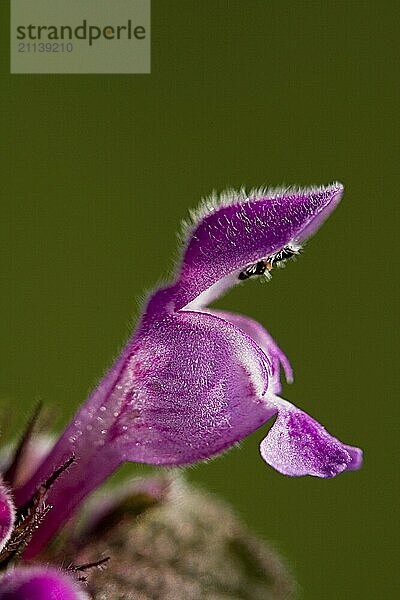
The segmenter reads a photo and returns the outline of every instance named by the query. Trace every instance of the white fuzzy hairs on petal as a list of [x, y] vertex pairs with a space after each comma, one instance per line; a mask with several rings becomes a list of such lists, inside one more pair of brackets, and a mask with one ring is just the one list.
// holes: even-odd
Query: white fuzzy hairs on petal
[[340, 182], [336, 181], [326, 186], [324, 185], [302, 187], [296, 185], [266, 186], [262, 186], [258, 188], [252, 188], [248, 193], [244, 186], [237, 190], [232, 188], [228, 188], [220, 193], [214, 190], [210, 195], [202, 199], [197, 208], [189, 209], [189, 217], [182, 220], [181, 231], [178, 236], [182, 244], [186, 245], [187, 240], [203, 219], [223, 207], [236, 204], [241, 204], [255, 200], [280, 198], [284, 196], [290, 197], [295, 196], [310, 195], [314, 195], [334, 189], [341, 190], [343, 187]]

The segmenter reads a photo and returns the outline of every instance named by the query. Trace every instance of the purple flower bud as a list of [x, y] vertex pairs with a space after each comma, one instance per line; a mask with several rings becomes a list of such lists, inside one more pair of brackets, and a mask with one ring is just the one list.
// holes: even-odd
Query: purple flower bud
[[80, 410], [36, 473], [16, 494], [17, 505], [27, 502], [36, 488], [73, 454], [77, 461], [55, 483], [49, 494], [49, 501], [55, 508], [45, 517], [45, 526], [33, 537], [27, 556], [33, 556], [69, 516], [84, 497], [97, 486], [122, 462], [127, 460], [158, 465], [187, 465], [212, 456], [230, 447], [278, 414], [276, 422], [261, 445], [261, 454], [265, 461], [284, 474], [330, 477], [348, 469], [358, 468], [361, 463], [361, 451], [343, 444], [328, 434], [320, 424], [277, 396], [281, 389], [279, 371], [282, 364], [288, 381], [292, 380], [291, 367], [286, 357], [262, 326], [244, 316], [206, 309], [207, 305], [229, 287], [250, 277], [268, 272], [278, 263], [297, 253], [302, 242], [315, 232], [339, 202], [343, 189], [339, 183], [324, 188], [269, 191], [246, 194], [229, 192], [217, 203], [205, 204], [196, 215], [197, 222], [189, 228], [181, 265], [175, 280], [170, 286], [157, 291], [150, 298], [138, 328], [111, 369]]
[[65, 573], [55, 568], [39, 566], [41, 567], [20, 568], [12, 569], [0, 578], [0, 600], [48, 600], [52, 599], [73, 600], [88, 600], [88, 597], [73, 579]]
[[0, 478], [0, 550], [2, 550], [7, 542], [11, 534], [15, 519], [15, 511], [13, 502], [7, 489], [1, 481]]

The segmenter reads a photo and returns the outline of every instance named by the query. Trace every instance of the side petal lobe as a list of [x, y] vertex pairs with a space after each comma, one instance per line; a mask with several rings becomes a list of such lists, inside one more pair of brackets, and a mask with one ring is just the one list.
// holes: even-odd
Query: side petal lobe
[[280, 472], [286, 475], [295, 476], [310, 475], [323, 478], [332, 477], [346, 470], [355, 470], [361, 466], [362, 458], [362, 453], [360, 449], [345, 445], [326, 431], [324, 427], [308, 415], [288, 402], [277, 398], [278, 415], [274, 424], [268, 434], [261, 443], [260, 447], [261, 455], [266, 462]]

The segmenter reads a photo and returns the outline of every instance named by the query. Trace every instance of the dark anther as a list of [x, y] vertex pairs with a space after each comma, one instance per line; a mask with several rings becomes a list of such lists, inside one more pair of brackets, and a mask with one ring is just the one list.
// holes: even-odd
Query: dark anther
[[251, 265], [242, 271], [240, 272], [239, 277], [238, 275], [239, 280], [245, 280], [251, 277], [260, 275], [264, 274], [267, 267], [266, 263], [263, 261], [258, 261], [258, 262], [252, 265]]
[[289, 246], [285, 246], [285, 247], [267, 259], [267, 263], [269, 263], [272, 268], [274, 264], [277, 263], [284, 261], [290, 258], [296, 254], [298, 253], [298, 251], [293, 249]]
[[297, 254], [298, 254], [298, 250], [293, 248], [289, 246], [285, 246], [279, 251], [263, 260], [257, 262], [247, 267], [239, 273], [238, 280], [246, 280], [254, 276], [263, 275], [267, 270], [270, 271], [273, 269], [274, 265], [278, 263], [283, 262]]

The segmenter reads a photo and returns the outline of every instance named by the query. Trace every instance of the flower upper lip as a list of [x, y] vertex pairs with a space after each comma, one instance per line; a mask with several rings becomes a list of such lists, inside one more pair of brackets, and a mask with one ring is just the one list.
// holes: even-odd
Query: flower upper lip
[[[219, 200], [214, 198], [211, 212], [207, 213], [200, 211], [201, 219], [193, 223], [191, 227], [187, 226], [188, 238], [184, 248], [182, 260], [174, 286], [175, 311], [191, 303], [202, 293], [211, 288], [217, 291], [216, 295], [207, 298], [210, 302], [232, 285], [229, 276], [242, 268], [274, 253], [289, 243], [300, 243], [313, 234], [338, 203], [344, 187], [338, 182], [325, 187], [258, 190], [246, 194], [242, 191], [238, 193], [230, 192]], [[216, 282], [221, 282], [219, 289]]]

